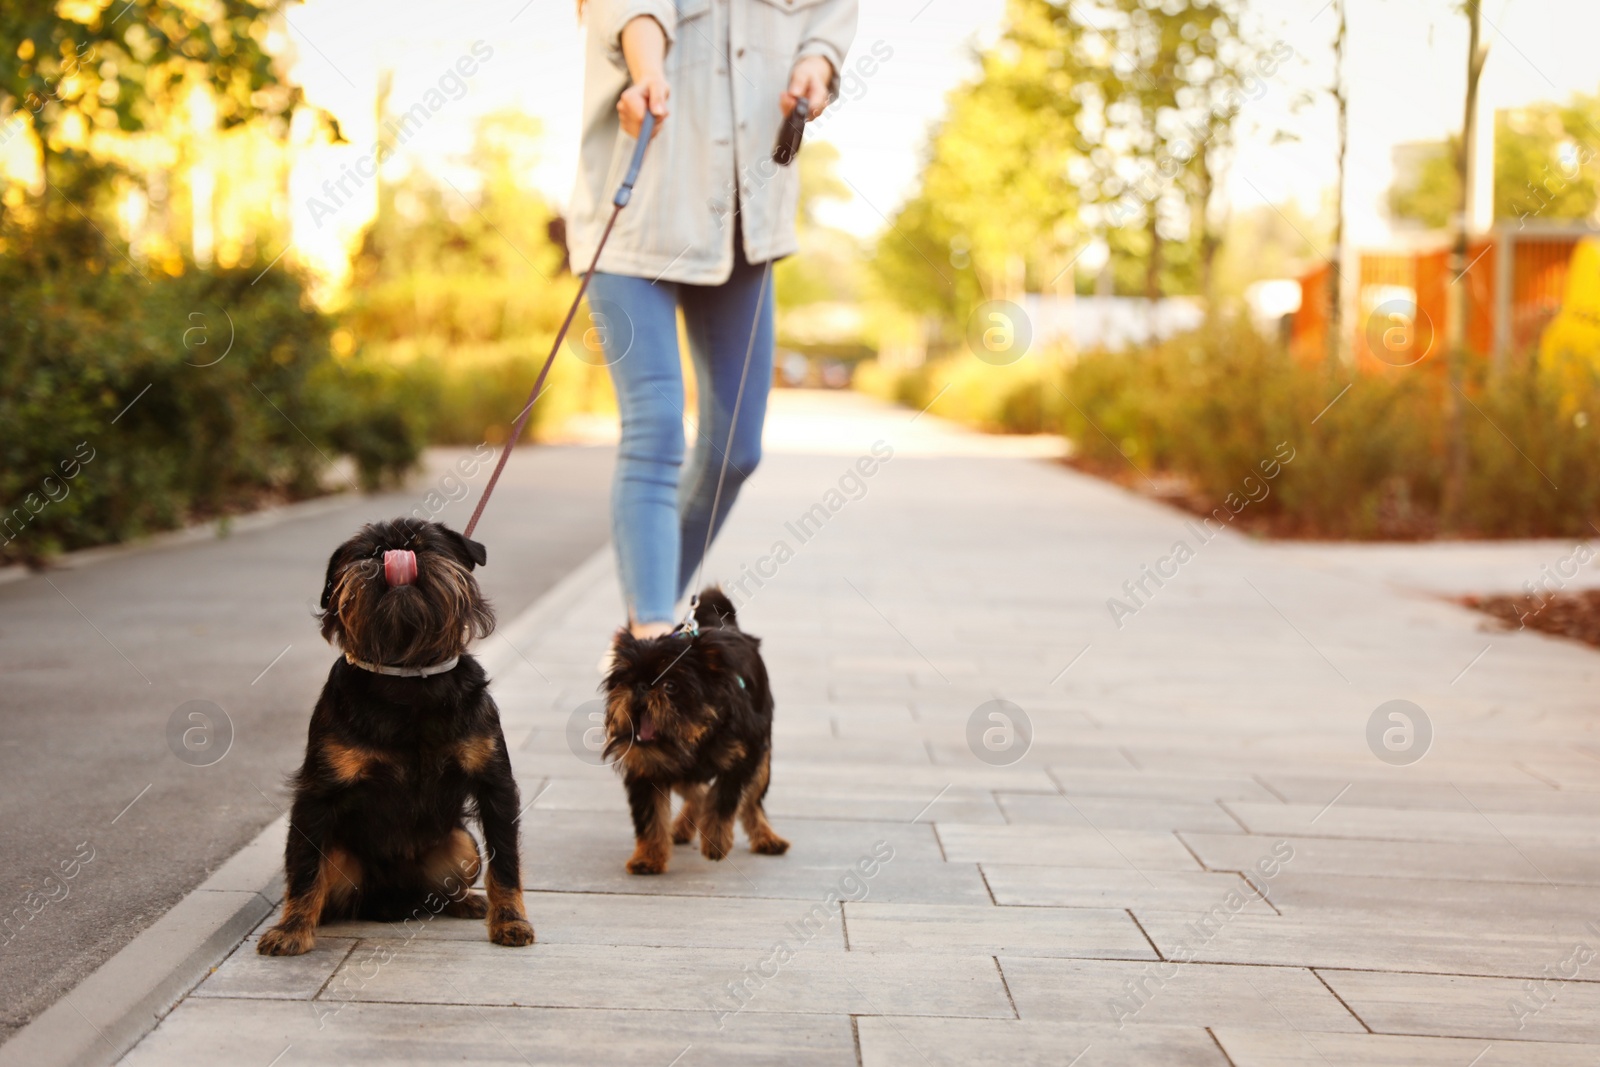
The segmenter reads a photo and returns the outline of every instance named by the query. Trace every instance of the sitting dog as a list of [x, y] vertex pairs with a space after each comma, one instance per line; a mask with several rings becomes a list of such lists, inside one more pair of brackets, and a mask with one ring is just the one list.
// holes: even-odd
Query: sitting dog
[[[311, 718], [306, 756], [296, 777], [286, 852], [286, 897], [280, 922], [261, 935], [257, 951], [267, 955], [297, 955], [312, 948], [318, 923], [340, 917], [389, 921], [440, 914], [487, 919], [491, 942], [524, 947], [536, 939], [522, 905], [518, 841], [519, 798], [496, 708], [482, 666], [465, 651], [468, 640], [492, 633], [494, 617], [471, 572], [487, 558], [482, 546], [439, 524], [410, 518], [367, 525], [334, 553], [328, 564], [320, 617], [322, 635], [345, 653], [333, 666]], [[488, 898], [468, 890], [484, 864], [464, 824], [469, 810], [476, 811], [489, 855], [484, 880]]]
[[[754, 852], [780, 856], [790, 847], [769, 825], [762, 803], [769, 784], [773, 701], [758, 639], [739, 630], [733, 605], [715, 585], [701, 593], [694, 616], [699, 632], [680, 630], [657, 638], [637, 639], [625, 627], [615, 636], [612, 667], [602, 685], [606, 695], [607, 756], [616, 760], [623, 774], [636, 835], [635, 851], [625, 867], [632, 874], [658, 874], [667, 869], [672, 843], [687, 844], [698, 830], [704, 856], [721, 861], [732, 847], [732, 819], [738, 814]], [[671, 821], [671, 794], [675, 789], [685, 801], [675, 823]]]

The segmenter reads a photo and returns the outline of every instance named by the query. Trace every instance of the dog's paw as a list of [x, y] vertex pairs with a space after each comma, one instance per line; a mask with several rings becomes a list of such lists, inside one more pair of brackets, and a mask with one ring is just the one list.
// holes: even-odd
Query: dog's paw
[[524, 947], [535, 943], [535, 931], [528, 921], [520, 918], [495, 922], [490, 925], [489, 938], [495, 944], [510, 947]]
[[677, 845], [687, 844], [693, 840], [695, 830], [692, 824], [685, 822], [681, 822], [674, 825], [672, 833], [673, 843]]
[[701, 843], [702, 854], [709, 860], [719, 861], [726, 857], [731, 850], [733, 844], [731, 827], [708, 828], [702, 832]]
[[791, 845], [788, 841], [775, 834], [768, 834], [752, 839], [750, 846], [753, 853], [768, 855], [784, 855]]
[[481, 893], [471, 892], [459, 899], [451, 901], [443, 908], [443, 912], [446, 916], [470, 919], [480, 919], [486, 917], [488, 913], [488, 904], [485, 896]]
[[314, 930], [308, 929], [291, 929], [280, 925], [270, 928], [264, 932], [258, 941], [257, 950], [259, 954], [271, 956], [291, 956], [303, 954], [311, 949], [315, 942]]
[[650, 855], [642, 855], [636, 854], [626, 863], [626, 869], [630, 874], [639, 875], [651, 875], [664, 873], [668, 867], [665, 859]]

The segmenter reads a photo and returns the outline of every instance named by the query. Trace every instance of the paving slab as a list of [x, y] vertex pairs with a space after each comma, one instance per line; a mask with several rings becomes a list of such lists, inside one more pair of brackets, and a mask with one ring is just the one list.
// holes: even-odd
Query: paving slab
[[[1583, 972], [1596, 969], [1593, 960], [1587, 967], [1563, 968], [1569, 974], [1575, 970], [1583, 980], [1571, 981], [1548, 980], [1531, 988], [1525, 981], [1501, 978], [1328, 969], [1317, 972], [1371, 1031], [1380, 1033], [1472, 1037], [1495, 1041], [1535, 1041], [1600, 1044], [1600, 984]], [[1546, 961], [1554, 971], [1570, 958], [1571, 945]]]
[[1158, 957], [1143, 933], [1125, 910], [1085, 908], [1013, 908], [979, 905], [921, 905], [864, 901], [844, 904], [849, 940], [852, 951], [976, 954], [1079, 958], [1154, 959]]
[[214, 1067], [219, 1064], [267, 1064], [277, 1055], [283, 1064], [335, 1067], [352, 1064], [398, 1064], [428, 1067], [451, 1061], [505, 1067], [589, 1067], [597, 1062], [643, 1067], [664, 1067], [678, 1057], [692, 1064], [833, 1067], [855, 1061], [850, 1019], [843, 1015], [782, 1015], [747, 1011], [725, 1021], [721, 1029], [710, 1012], [623, 1011], [350, 1003], [331, 1016], [319, 1005], [258, 1002], [243, 1016], [239, 1001], [189, 1000], [172, 1012], [123, 1063], [131, 1067]]
[[1143, 770], [1092, 771], [1079, 768], [1051, 767], [1050, 774], [1062, 792], [1070, 796], [1135, 798], [1140, 800], [1206, 804], [1219, 800], [1244, 800], [1267, 801], [1282, 800], [1266, 784], [1248, 776], [1222, 776], [1150, 772]]
[[1267, 835], [1298, 835], [1412, 841], [1556, 847], [1593, 850], [1600, 846], [1600, 819], [1592, 815], [1549, 812], [1496, 812], [1491, 814], [1478, 810], [1446, 810], [1368, 806], [1351, 803], [1343, 798], [1336, 804], [1264, 804], [1228, 801], [1224, 806], [1251, 833]]
[[1117, 1025], [1199, 1026], [1234, 1025], [1263, 1029], [1315, 1029], [1355, 1032], [1365, 1029], [1309, 969], [1293, 968], [1074, 960], [1002, 957], [1000, 962], [1019, 1016], [1025, 1020], [1060, 1020]]
[[1246, 893], [1252, 897], [1245, 910], [1269, 913], [1273, 911], [1252, 892], [1252, 886], [1237, 873], [1217, 871], [1174, 871], [998, 864], [984, 863], [980, 867], [997, 904], [1010, 906], [1095, 908], [1118, 907], [1200, 912], [1213, 908], [1234, 892]]
[[1077, 796], [1050, 796], [1035, 794], [1014, 794], [999, 792], [995, 796], [1007, 822], [1015, 824], [1042, 824], [1093, 829], [1137, 830], [1164, 833], [1176, 830], [1220, 833], [1245, 832], [1230, 810], [1218, 802], [1194, 802]]
[[1448, 811], [1516, 812], [1600, 816], [1600, 793], [1572, 793], [1530, 780], [1528, 785], [1488, 784], [1466, 780], [1439, 782], [1404, 779], [1344, 779], [1307, 775], [1296, 776], [1267, 773], [1260, 780], [1285, 802], [1323, 805], [1337, 795], [1341, 804], [1379, 808], [1402, 809], [1418, 808]]
[[1136, 870], [1196, 870], [1200, 867], [1182, 843], [1171, 833], [1109, 829], [1024, 826], [976, 826], [954, 823], [941, 823], [936, 825], [946, 858], [952, 862], [1045, 864], [1050, 865], [1125, 868]]
[[[347, 956], [356, 943], [353, 938], [338, 936], [330, 926], [325, 933], [320, 932], [313, 950], [300, 956], [283, 959], [263, 957], [255, 951], [259, 935], [250, 937], [190, 994], [195, 997], [245, 997], [272, 1000], [310, 1000], [317, 995]], [[263, 924], [275, 921], [270, 916]]]
[[1178, 1067], [1221, 1067], [1229, 1063], [1210, 1034], [1202, 1028], [1145, 1025], [1118, 1030], [1113, 1026], [1059, 1022], [927, 1019], [903, 1017], [865, 1018], [858, 1021], [862, 1067], [965, 1067], [977, 1063], [1000, 1063], [1022, 1067], [1065, 1067], [1071, 1063], [1099, 1067], [1143, 1067], [1152, 1063]]
[[1444, 926], [1478, 923], [1500, 924], [1509, 916], [1535, 919], [1551, 931], [1575, 932], [1600, 916], [1600, 887], [1551, 884], [1535, 880], [1525, 882], [1303, 873], [1290, 867], [1283, 870], [1265, 886], [1273, 903], [1285, 916], [1352, 913], [1412, 922], [1421, 921]]
[[1209, 869], [1246, 869], [1269, 850], [1274, 840], [1287, 840], [1294, 850], [1294, 870], [1318, 873], [1512, 882], [1543, 882], [1560, 885], [1600, 886], [1600, 867], [1592, 853], [1549, 846], [1517, 846], [1508, 841], [1475, 843], [1402, 841], [1353, 838], [1321, 838], [1298, 836], [1277, 839], [1253, 835], [1182, 834], [1182, 839]]
[[1546, 919], [1511, 910], [1496, 917], [1475, 918], [1361, 913], [1351, 910], [1317, 914], [1246, 915], [1222, 909], [1209, 913], [1165, 913], [1135, 908], [1133, 915], [1166, 958], [1179, 958], [1185, 949], [1196, 961], [1319, 968], [1356, 966], [1385, 970], [1538, 978], [1552, 961], [1564, 958], [1572, 947], [1574, 933], [1553, 929]]
[[1487, 1067], [1590, 1067], [1600, 1061], [1600, 1045], [1523, 1041], [1488, 1041], [1477, 1038], [1443, 1038], [1365, 1034], [1252, 1030], [1220, 1026], [1212, 1031], [1234, 1067], [1365, 1067], [1374, 1063], [1391, 1067], [1466, 1067], [1474, 1063]]
[[[361, 946], [330, 982], [323, 1000], [378, 1002], [612, 1008], [648, 1003], [657, 1010], [821, 1014], [896, 1014], [1008, 1019], [1015, 1016], [994, 959], [987, 956], [947, 956], [933, 969], [918, 953], [810, 952], [802, 934], [774, 935], [771, 946], [749, 952], [605, 946], [543, 945], [528, 951], [488, 951], [474, 943], [440, 941], [384, 944], [379, 938], [367, 943], [378, 949], [393, 948], [395, 957], [372, 975], [358, 970]], [[774, 947], [781, 944], [790, 951], [780, 956]]]

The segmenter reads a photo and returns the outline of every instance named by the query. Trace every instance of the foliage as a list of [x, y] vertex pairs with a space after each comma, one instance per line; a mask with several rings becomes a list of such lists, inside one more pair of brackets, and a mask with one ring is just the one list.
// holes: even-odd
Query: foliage
[[[1596, 219], [1600, 202], [1600, 97], [1579, 93], [1566, 104], [1539, 104], [1496, 114], [1494, 165], [1494, 217], [1501, 220], [1540, 221]], [[1389, 207], [1394, 217], [1414, 221], [1432, 228], [1444, 228], [1461, 203], [1460, 181], [1454, 162], [1460, 139], [1454, 136], [1421, 158], [1412, 176], [1390, 188]]]
[[[396, 476], [417, 459], [421, 442], [409, 417], [360, 363], [337, 364], [329, 350], [330, 321], [309, 304], [302, 281], [280, 268], [261, 273], [265, 266], [145, 278], [125, 265], [38, 272], [35, 257], [0, 257], [0, 400], [0, 504], [6, 525], [0, 559], [35, 559], [63, 549], [128, 538], [197, 518], [247, 509], [265, 498], [293, 498], [315, 493], [330, 455], [350, 454], [369, 487]], [[69, 480], [61, 463], [93, 455]]]
[[[88, 149], [91, 136], [111, 132], [126, 133], [157, 125], [190, 87], [203, 87], [215, 105], [217, 121], [224, 130], [260, 117], [274, 122], [279, 133], [287, 132], [287, 119], [302, 98], [299, 89], [281, 80], [264, 45], [271, 22], [284, 6], [284, 0], [213, 0], [205, 5], [176, 3], [171, 0], [120, 0], [115, 4], [45, 0], [16, 0], [0, 8], [0, 111], [13, 113], [0, 132], [0, 141], [11, 138], [19, 115], [32, 129], [46, 180], [55, 181], [54, 156]], [[52, 200], [47, 189], [38, 209], [45, 214]]]
[[1251, 514], [1270, 530], [1295, 535], [1382, 538], [1457, 535], [1494, 537], [1583, 536], [1600, 510], [1600, 438], [1587, 413], [1600, 410], [1600, 380], [1591, 368], [1581, 375], [1528, 361], [1491, 380], [1480, 362], [1466, 374], [1464, 411], [1468, 471], [1456, 529], [1444, 529], [1441, 522], [1446, 432], [1443, 375], [1430, 363], [1338, 380], [1321, 367], [1298, 363], [1238, 322], [1135, 352], [1085, 355], [1066, 373], [1064, 390], [1076, 406], [1066, 410], [1063, 427], [1085, 464], [1106, 471], [1178, 474], [1190, 482], [1193, 506], [1205, 513], [1220, 505], [1285, 441], [1296, 457]]

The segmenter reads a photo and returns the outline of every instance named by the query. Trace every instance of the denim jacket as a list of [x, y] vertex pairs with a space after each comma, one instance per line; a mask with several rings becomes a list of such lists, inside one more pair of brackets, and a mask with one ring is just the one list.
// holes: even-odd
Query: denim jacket
[[587, 37], [582, 132], [578, 174], [567, 223], [573, 270], [586, 270], [636, 142], [622, 133], [615, 103], [631, 82], [619, 44], [622, 28], [641, 14], [656, 18], [667, 36], [665, 75], [672, 89], [668, 118], [647, 151], [632, 200], [622, 212], [598, 266], [604, 272], [704, 285], [721, 284], [732, 274], [735, 206], [740, 210], [746, 260], [756, 264], [796, 251], [794, 221], [798, 197], [797, 166], [777, 167], [770, 156], [782, 119], [779, 96], [787, 87], [793, 64], [809, 54], [827, 57], [835, 72], [833, 93], [857, 24], [857, 0], [589, 0], [586, 6]]

